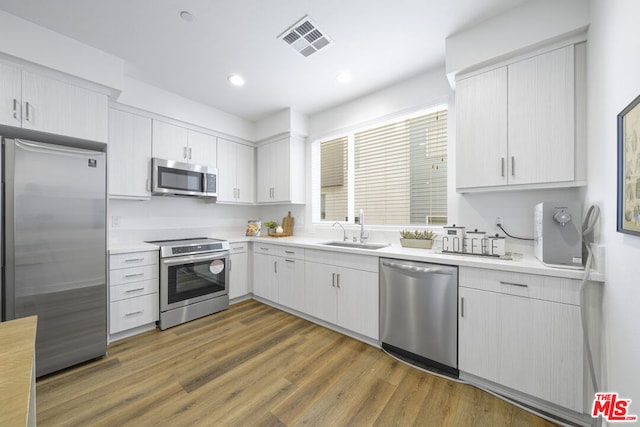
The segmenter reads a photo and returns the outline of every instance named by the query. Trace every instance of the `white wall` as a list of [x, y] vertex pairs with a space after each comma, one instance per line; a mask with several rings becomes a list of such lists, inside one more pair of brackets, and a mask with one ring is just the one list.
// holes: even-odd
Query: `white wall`
[[112, 199], [109, 203], [109, 217], [108, 221], [110, 244], [146, 241], [153, 240], [203, 236], [224, 238], [243, 237], [248, 219], [260, 219], [257, 206], [231, 205], [219, 204], [198, 199], [167, 197], [153, 197], [148, 201], [136, 201]]
[[472, 28], [450, 36], [446, 40], [446, 72], [451, 82], [457, 73], [468, 68], [478, 66], [487, 61], [495, 61], [497, 57], [510, 56], [522, 49], [529, 49], [542, 43], [548, 43], [556, 38], [575, 32], [583, 31], [589, 24], [588, 2], [583, 0], [537, 0], [528, 2], [505, 13], [490, 19]]
[[255, 124], [249, 121], [165, 90], [125, 76], [123, 90], [117, 101], [123, 104], [179, 120], [228, 135], [250, 141], [255, 141]]
[[365, 125], [373, 121], [397, 116], [404, 112], [409, 112], [439, 104], [446, 103], [451, 92], [447, 82], [443, 68], [438, 68], [374, 93], [330, 109], [315, 114], [309, 117], [308, 128], [311, 141], [328, 136], [339, 131], [345, 131], [357, 126]]
[[617, 170], [616, 115], [630, 102], [640, 94], [640, 2], [633, 0], [590, 0], [591, 20], [588, 44], [588, 131], [589, 185], [586, 195], [588, 201], [599, 204], [602, 210], [601, 227], [601, 240], [606, 246], [606, 278], [604, 297], [606, 372], [606, 381], [600, 389], [620, 393], [621, 397], [632, 399], [631, 412], [640, 416], [640, 237], [625, 235], [616, 232], [616, 198]]
[[29, 22], [0, 10], [0, 52], [26, 61], [35, 63], [97, 83], [111, 88], [116, 92], [121, 91], [123, 83], [124, 60], [42, 27]]

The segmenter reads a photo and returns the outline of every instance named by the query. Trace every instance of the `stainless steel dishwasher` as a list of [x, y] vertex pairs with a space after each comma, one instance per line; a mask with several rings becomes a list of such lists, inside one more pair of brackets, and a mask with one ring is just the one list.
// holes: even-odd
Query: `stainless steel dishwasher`
[[380, 334], [382, 347], [389, 352], [417, 365], [458, 378], [457, 325], [458, 271], [457, 266], [452, 266], [383, 258], [380, 258]]

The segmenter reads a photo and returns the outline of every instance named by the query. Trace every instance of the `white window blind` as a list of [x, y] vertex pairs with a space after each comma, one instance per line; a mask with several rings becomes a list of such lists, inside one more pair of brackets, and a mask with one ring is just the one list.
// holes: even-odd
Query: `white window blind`
[[377, 224], [446, 224], [447, 220], [447, 110], [439, 110], [428, 114], [360, 132], [355, 134], [355, 210], [365, 209], [367, 222]]
[[[320, 219], [327, 221], [354, 221], [358, 209], [364, 209], [367, 224], [412, 225], [439, 225], [447, 223], [447, 107], [443, 106], [431, 111], [391, 123], [320, 142]], [[349, 174], [348, 167], [350, 163], [354, 170]], [[353, 156], [349, 162], [349, 155]]]
[[346, 221], [348, 213], [348, 179], [347, 150], [348, 136], [338, 138], [321, 142], [320, 147], [321, 189], [321, 206], [320, 219], [327, 221]]

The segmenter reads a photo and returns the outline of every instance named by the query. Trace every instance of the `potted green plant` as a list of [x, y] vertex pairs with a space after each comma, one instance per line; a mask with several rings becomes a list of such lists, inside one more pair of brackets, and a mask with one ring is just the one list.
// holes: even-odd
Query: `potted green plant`
[[426, 230], [417, 230], [413, 231], [407, 230], [400, 231], [401, 237], [400, 242], [403, 247], [431, 249], [433, 244], [433, 240], [435, 235], [432, 231]]
[[268, 222], [264, 222], [261, 224], [269, 229], [268, 234], [270, 234], [275, 231], [278, 226], [278, 223], [275, 221], [266, 221]]

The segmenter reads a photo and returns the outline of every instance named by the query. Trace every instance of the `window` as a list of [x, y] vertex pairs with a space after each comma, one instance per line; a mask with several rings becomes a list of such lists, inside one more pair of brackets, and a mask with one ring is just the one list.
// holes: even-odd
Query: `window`
[[339, 221], [356, 222], [358, 209], [364, 209], [368, 224], [395, 225], [442, 225], [447, 223], [447, 109], [445, 105], [435, 109], [372, 128], [360, 130], [316, 143], [314, 150], [315, 169], [314, 176], [320, 175], [316, 180], [314, 202], [314, 219], [322, 221]]

